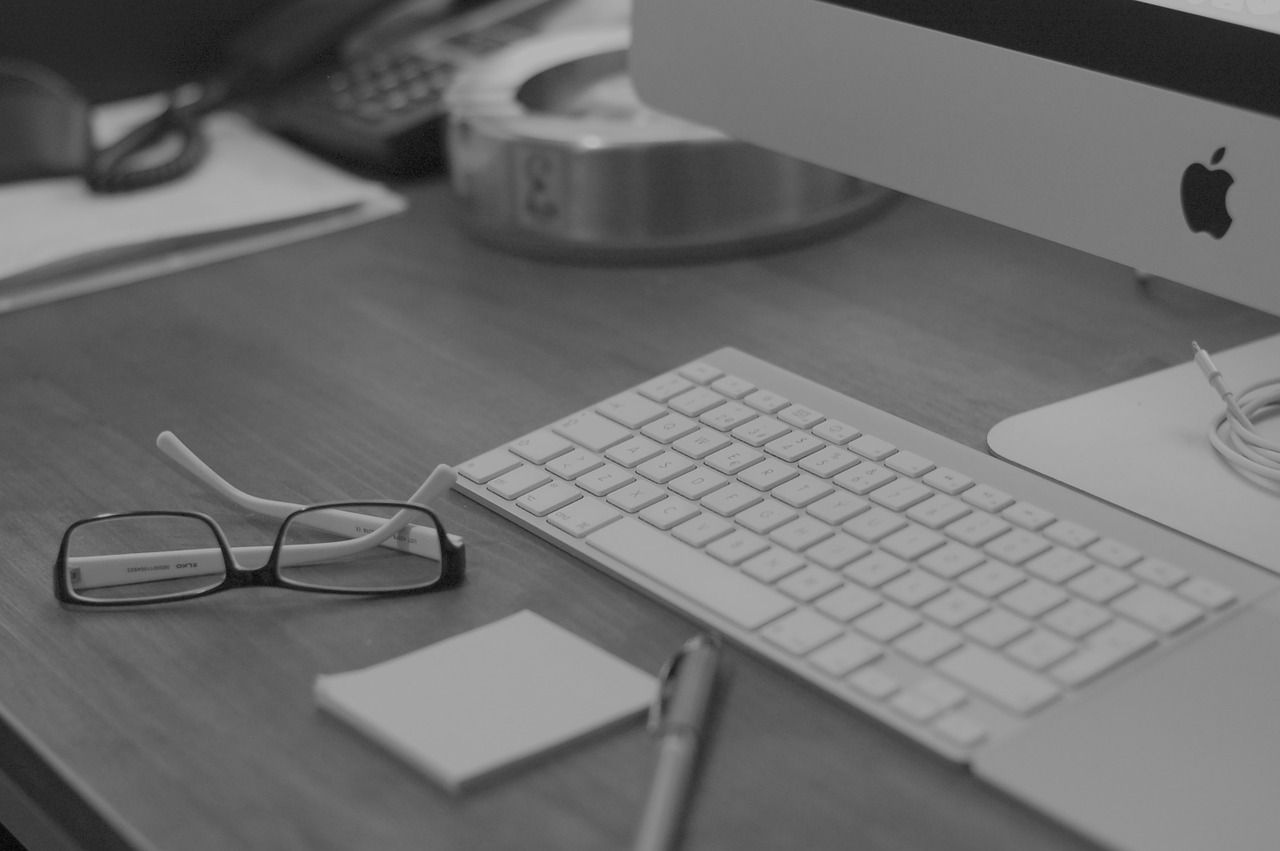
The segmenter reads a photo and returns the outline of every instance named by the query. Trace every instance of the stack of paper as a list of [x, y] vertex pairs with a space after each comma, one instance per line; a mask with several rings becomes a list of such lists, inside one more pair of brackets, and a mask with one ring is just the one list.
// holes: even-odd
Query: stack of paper
[[[94, 195], [79, 178], [55, 178], [0, 185], [0, 313], [116, 286], [346, 228], [403, 210], [406, 201], [379, 183], [355, 177], [257, 128], [238, 113], [224, 112], [208, 116], [203, 124], [211, 148], [207, 159], [194, 172], [171, 183], [130, 193]], [[95, 136], [108, 139], [140, 123], [157, 108], [154, 101], [131, 101], [95, 111]]]
[[452, 791], [569, 743], [589, 733], [641, 714], [656, 697], [657, 679], [528, 610], [506, 618], [389, 661], [357, 671], [319, 677], [314, 689], [319, 703]]

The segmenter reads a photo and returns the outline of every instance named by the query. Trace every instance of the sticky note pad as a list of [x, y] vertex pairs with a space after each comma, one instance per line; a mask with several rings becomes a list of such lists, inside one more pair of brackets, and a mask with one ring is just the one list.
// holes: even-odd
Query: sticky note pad
[[452, 791], [645, 711], [655, 696], [656, 678], [538, 615], [527, 610], [391, 660], [352, 672], [319, 676], [314, 689], [319, 703]]

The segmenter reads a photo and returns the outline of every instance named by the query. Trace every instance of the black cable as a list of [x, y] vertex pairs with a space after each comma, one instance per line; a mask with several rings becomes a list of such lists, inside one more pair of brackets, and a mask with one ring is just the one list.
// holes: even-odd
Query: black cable
[[[200, 124], [202, 117], [225, 100], [226, 86], [216, 82], [198, 87], [198, 96], [189, 98], [190, 87], [170, 92], [168, 105], [160, 114], [130, 131], [117, 141], [91, 152], [85, 171], [85, 180], [91, 190], [98, 193], [116, 193], [133, 191], [165, 183], [186, 175], [196, 168], [208, 154], [209, 146]], [[143, 160], [154, 155], [154, 149], [168, 140], [176, 140], [176, 152], [155, 164], [143, 164]]]

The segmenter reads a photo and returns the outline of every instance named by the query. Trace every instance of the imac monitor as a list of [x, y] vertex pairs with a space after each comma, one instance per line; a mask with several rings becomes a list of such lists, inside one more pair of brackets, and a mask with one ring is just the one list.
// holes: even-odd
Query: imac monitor
[[1280, 0], [1071, 0], [1044, 4], [1022, 0], [635, 0], [631, 71], [643, 100], [657, 108], [716, 127], [728, 134], [1275, 313], [1280, 313]]

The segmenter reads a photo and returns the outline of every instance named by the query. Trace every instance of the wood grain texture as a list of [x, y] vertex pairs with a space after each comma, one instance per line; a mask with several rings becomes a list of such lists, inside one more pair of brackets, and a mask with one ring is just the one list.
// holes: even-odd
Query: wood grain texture
[[[733, 345], [978, 448], [1002, 417], [1187, 359], [1192, 336], [1212, 350], [1280, 331], [1280, 320], [1165, 281], [1139, 288], [1124, 268], [911, 199], [856, 232], [795, 251], [691, 266], [608, 268], [532, 261], [477, 246], [461, 234], [447, 187], [438, 181], [406, 187], [413, 204], [405, 215], [333, 236], [0, 319], [0, 765], [88, 848], [223, 849], [626, 849], [648, 785], [652, 743], [636, 724], [465, 796], [454, 799], [317, 708], [310, 691], [316, 675], [371, 664], [529, 607], [635, 664], [653, 670], [694, 628], [691, 623], [452, 493], [438, 505], [449, 528], [467, 539], [469, 581], [447, 594], [388, 600], [349, 600], [253, 589], [194, 603], [104, 614], [66, 611], [54, 604], [49, 572], [65, 524], [100, 511], [166, 507], [210, 512], [238, 543], [266, 542], [269, 527], [246, 518], [170, 465], [153, 445], [157, 433], [170, 428], [215, 469], [251, 493], [296, 500], [406, 496], [437, 462], [459, 462], [719, 346]], [[689, 830], [689, 849], [1082, 849], [1086, 842], [878, 726], [735, 650], [731, 684]]]

